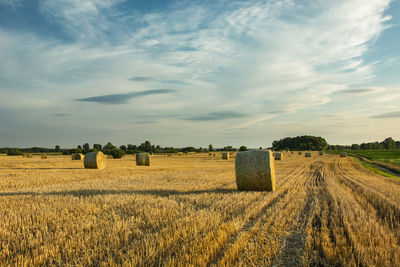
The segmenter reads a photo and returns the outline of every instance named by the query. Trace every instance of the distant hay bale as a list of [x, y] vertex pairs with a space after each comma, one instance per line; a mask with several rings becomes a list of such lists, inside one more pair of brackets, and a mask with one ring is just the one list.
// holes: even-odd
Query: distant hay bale
[[31, 154], [27, 154], [27, 158], [33, 158], [33, 155]]
[[139, 166], [150, 166], [150, 157], [149, 153], [138, 153], [136, 156], [136, 165]]
[[94, 152], [91, 152], [86, 154], [84, 158], [84, 167], [90, 169], [104, 169], [105, 167], [105, 156], [102, 152], [98, 151]]
[[271, 151], [259, 150], [254, 150], [252, 151], [245, 151], [237, 153], [235, 161], [236, 181], [238, 190], [245, 190], [268, 191], [275, 191], [275, 176], [274, 163], [273, 156]]
[[114, 157], [111, 155], [107, 155], [108, 160], [109, 159], [113, 159]]
[[222, 153], [222, 159], [224, 159], [229, 160], [230, 158], [230, 154], [226, 152]]
[[46, 154], [42, 154], [41, 157], [41, 159], [47, 159], [47, 155]]
[[347, 157], [347, 153], [345, 152], [340, 152], [340, 157]]
[[277, 160], [283, 160], [283, 153], [277, 152], [275, 153], [274, 154], [274, 159]]
[[212, 156], [212, 153], [207, 154], [210, 156]]
[[300, 151], [299, 150], [298, 155], [302, 155], [302, 152]]
[[216, 153], [213, 153], [213, 157], [217, 156], [216, 155]]
[[323, 156], [324, 154], [323, 150], [322, 152], [321, 150], [319, 153], [320, 156]]
[[84, 159], [84, 155], [80, 153], [76, 153], [71, 155], [72, 160], [82, 160]]
[[292, 152], [291, 150], [291, 154], [294, 154], [293, 150]]
[[305, 155], [305, 157], [311, 157], [311, 152], [306, 152]]

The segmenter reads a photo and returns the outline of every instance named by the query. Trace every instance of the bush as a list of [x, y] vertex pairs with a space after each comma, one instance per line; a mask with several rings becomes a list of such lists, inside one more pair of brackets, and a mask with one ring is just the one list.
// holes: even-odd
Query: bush
[[16, 149], [10, 149], [7, 154], [9, 156], [21, 155], [23, 154], [20, 150]]
[[111, 150], [110, 151], [109, 149], [108, 154], [113, 156], [114, 159], [118, 158], [122, 158], [125, 154], [125, 152], [123, 150], [119, 149], [113, 149]]

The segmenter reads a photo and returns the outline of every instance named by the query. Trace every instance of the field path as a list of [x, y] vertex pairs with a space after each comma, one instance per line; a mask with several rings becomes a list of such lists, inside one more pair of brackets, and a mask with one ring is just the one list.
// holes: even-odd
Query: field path
[[237, 192], [235, 182], [234, 159], [226, 160], [204, 154], [187, 156], [153, 156], [151, 167], [136, 166], [132, 158], [126, 157], [120, 160], [107, 160], [107, 168], [103, 170], [84, 170], [81, 162], [72, 161], [66, 157], [51, 157], [47, 160], [0, 156], [0, 265], [64, 265], [209, 266], [316, 266], [400, 266], [400, 180], [378, 176], [350, 158], [341, 158], [336, 155], [319, 155], [313, 151], [312, 158], [286, 153], [283, 161], [276, 161], [277, 189], [273, 192]]

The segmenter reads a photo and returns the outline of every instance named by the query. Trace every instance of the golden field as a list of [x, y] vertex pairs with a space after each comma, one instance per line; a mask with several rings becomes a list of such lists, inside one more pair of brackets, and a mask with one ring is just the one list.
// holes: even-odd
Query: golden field
[[285, 153], [284, 160], [275, 162], [277, 180], [275, 192], [237, 192], [234, 169], [234, 159], [222, 160], [220, 154], [214, 157], [207, 154], [183, 156], [152, 156], [152, 167], [137, 166], [132, 155], [119, 159], [107, 159], [106, 170], [83, 169], [83, 161], [72, 161], [69, 156], [50, 156], [46, 159], [0, 156], [0, 265], [89, 265], [106, 266], [115, 265], [212, 266], [240, 265], [309, 266], [319, 265], [348, 266], [400, 266], [400, 181], [379, 176], [365, 169], [350, 158], [341, 158], [337, 155], [320, 156], [314, 151], [311, 158]]

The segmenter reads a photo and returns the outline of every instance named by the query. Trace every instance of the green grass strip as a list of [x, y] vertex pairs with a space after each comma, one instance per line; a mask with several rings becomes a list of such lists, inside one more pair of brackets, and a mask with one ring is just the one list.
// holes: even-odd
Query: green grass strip
[[379, 175], [384, 176], [389, 178], [400, 179], [400, 177], [394, 175], [386, 172], [381, 169], [380, 168], [367, 163], [360, 160], [356, 158], [353, 159], [363, 166], [367, 169]]

